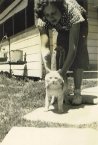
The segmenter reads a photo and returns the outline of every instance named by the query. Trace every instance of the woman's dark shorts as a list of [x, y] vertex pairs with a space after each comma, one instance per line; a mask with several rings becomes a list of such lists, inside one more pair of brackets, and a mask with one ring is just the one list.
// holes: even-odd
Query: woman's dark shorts
[[[85, 20], [84, 22], [80, 23], [80, 27], [79, 36], [77, 50], [76, 55], [74, 61], [71, 66], [70, 69], [71, 70], [79, 69], [80, 68], [86, 70], [88, 69], [89, 61], [87, 46], [87, 42], [88, 28], [88, 24]], [[63, 31], [58, 32], [57, 43], [58, 48], [59, 46], [64, 48], [65, 52], [65, 60], [68, 52], [69, 47], [69, 43], [72, 43], [70, 42], [69, 41], [69, 35], [70, 31], [66, 31], [62, 30]], [[57, 57], [56, 55], [57, 65], [57, 69], [59, 69], [60, 68], [59, 65], [59, 61], [60, 51], [57, 51]], [[62, 67], [63, 65], [63, 64], [62, 62], [62, 66], [60, 65]]]

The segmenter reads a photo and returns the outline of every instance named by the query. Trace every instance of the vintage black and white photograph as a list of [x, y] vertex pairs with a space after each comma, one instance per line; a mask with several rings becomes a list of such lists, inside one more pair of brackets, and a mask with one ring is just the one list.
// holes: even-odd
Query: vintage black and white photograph
[[98, 145], [98, 0], [0, 0], [0, 145]]

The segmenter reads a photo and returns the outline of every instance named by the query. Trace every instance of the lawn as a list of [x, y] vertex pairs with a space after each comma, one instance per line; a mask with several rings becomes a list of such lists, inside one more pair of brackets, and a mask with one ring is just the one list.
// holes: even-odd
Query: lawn
[[[44, 80], [35, 81], [30, 79], [26, 80], [15, 78], [16, 77], [9, 78], [4, 75], [0, 75], [0, 143], [2, 140], [9, 131], [13, 126], [24, 126], [43, 127], [69, 127], [69, 126], [65, 124], [59, 125], [61, 124], [49, 123], [45, 123], [38, 121], [33, 122], [22, 119], [21, 117], [26, 114], [39, 107], [45, 106], [44, 105], [45, 89], [44, 84]], [[82, 88], [86, 88], [96, 86], [97, 84], [97, 82], [93, 80], [92, 81], [86, 80], [84, 80], [82, 86]], [[73, 89], [73, 79], [71, 78], [69, 78], [69, 83], [70, 93], [72, 93]], [[93, 129], [94, 128], [98, 127], [98, 124], [94, 123], [96, 124], [92, 124]], [[84, 125], [85, 126], [78, 126], [81, 127], [88, 127]], [[75, 127], [74, 125], [73, 127]]]

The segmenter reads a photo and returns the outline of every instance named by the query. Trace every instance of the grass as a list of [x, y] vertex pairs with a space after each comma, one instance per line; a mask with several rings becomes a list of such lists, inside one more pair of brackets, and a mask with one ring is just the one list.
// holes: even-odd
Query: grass
[[[69, 127], [67, 124], [61, 124], [63, 125], [56, 123], [51, 123], [36, 121], [28, 121], [24, 119], [20, 118], [24, 115], [39, 107], [45, 106], [44, 105], [45, 89], [43, 80], [41, 81], [26, 80], [20, 79], [20, 80], [14, 77], [10, 78], [9, 78], [4, 75], [0, 75], [0, 141], [2, 141], [5, 136], [13, 126], [20, 126], [45, 127]], [[96, 86], [97, 84], [97, 82], [92, 80], [92, 81], [83, 80], [82, 88], [86, 88]], [[71, 78], [70, 77], [69, 82], [70, 94], [73, 90], [73, 79]], [[97, 128], [98, 126], [98, 124], [94, 123], [95, 124], [90, 125], [90, 127]], [[77, 126], [81, 128], [84, 127], [89, 127], [89, 125], [87, 126], [83, 125], [81, 126]], [[72, 126], [70, 127], [75, 127], [76, 126]]]

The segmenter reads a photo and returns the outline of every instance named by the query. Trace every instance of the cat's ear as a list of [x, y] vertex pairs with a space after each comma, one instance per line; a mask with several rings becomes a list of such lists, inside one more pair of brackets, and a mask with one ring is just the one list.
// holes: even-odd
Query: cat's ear
[[46, 73], [50, 73], [51, 71], [52, 70], [48, 69], [47, 68]]

